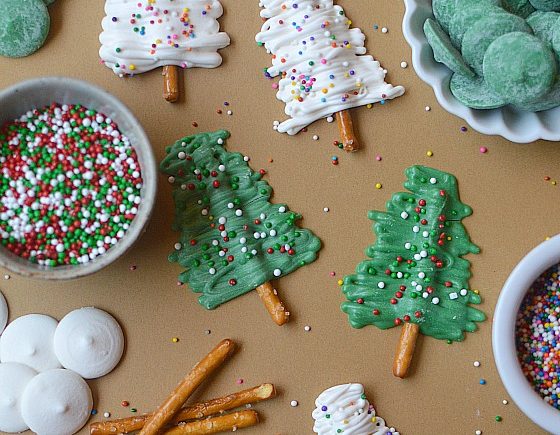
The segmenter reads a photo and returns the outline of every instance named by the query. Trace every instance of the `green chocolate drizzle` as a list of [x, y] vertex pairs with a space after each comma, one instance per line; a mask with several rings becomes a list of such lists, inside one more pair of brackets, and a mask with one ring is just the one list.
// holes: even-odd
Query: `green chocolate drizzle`
[[229, 132], [221, 130], [213, 133], [203, 133], [181, 139], [166, 149], [167, 155], [161, 163], [161, 171], [170, 177], [176, 209], [173, 229], [181, 233], [180, 242], [168, 259], [179, 264], [186, 270], [178, 276], [181, 282], [188, 283], [194, 292], [202, 293], [198, 301], [207, 309], [213, 309], [226, 302], [250, 291], [264, 283], [290, 273], [298, 268], [314, 261], [321, 244], [320, 240], [309, 231], [295, 225], [302, 217], [282, 204], [273, 204], [269, 202], [272, 190], [269, 184], [261, 179], [261, 174], [253, 172], [242, 154], [225, 151], [224, 142], [229, 136]]
[[406, 170], [407, 180], [404, 187], [411, 193], [396, 193], [388, 203], [386, 212], [370, 211], [369, 218], [375, 221], [374, 230], [377, 237], [376, 243], [367, 248], [366, 254], [369, 258], [358, 265], [354, 274], [345, 277], [342, 289], [348, 301], [342, 304], [342, 311], [349, 315], [350, 324], [357, 329], [372, 324], [382, 329], [386, 329], [408, 322], [417, 323], [422, 333], [438, 339], [460, 341], [464, 340], [464, 331], [473, 332], [477, 329], [476, 323], [485, 320], [485, 314], [469, 305], [481, 303], [481, 297], [468, 289], [468, 281], [471, 275], [469, 262], [462, 257], [469, 253], [479, 253], [479, 248], [472, 243], [461, 221], [472, 213], [472, 209], [459, 200], [457, 181], [453, 175], [422, 166], [413, 166]]

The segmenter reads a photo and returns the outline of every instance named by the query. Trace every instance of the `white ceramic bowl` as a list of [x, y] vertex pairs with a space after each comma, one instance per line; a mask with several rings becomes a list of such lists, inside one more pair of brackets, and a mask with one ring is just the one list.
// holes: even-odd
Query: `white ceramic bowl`
[[432, 0], [405, 0], [406, 11], [403, 22], [403, 33], [412, 50], [412, 60], [414, 68], [419, 77], [433, 88], [439, 103], [445, 110], [463, 119], [474, 129], [484, 134], [491, 135], [499, 135], [513, 142], [528, 143], [540, 139], [552, 141], [560, 141], [560, 107], [536, 113], [518, 111], [510, 106], [489, 110], [470, 109], [459, 102], [452, 94], [449, 87], [449, 83], [452, 73], [446, 66], [435, 61], [432, 50], [428, 43], [423, 31], [423, 26], [426, 19], [433, 16]]
[[118, 124], [119, 128], [130, 140], [137, 153], [144, 183], [141, 192], [142, 200], [138, 207], [138, 212], [125, 235], [119, 242], [104, 254], [85, 264], [51, 267], [39, 266], [14, 254], [0, 246], [0, 265], [20, 275], [44, 279], [71, 279], [81, 277], [96, 272], [113, 262], [127, 251], [143, 232], [154, 208], [157, 183], [157, 172], [155, 160], [149, 140], [139, 122], [126, 106], [106, 91], [83, 81], [62, 77], [47, 77], [22, 82], [0, 92], [0, 125], [6, 122], [18, 118], [29, 110], [46, 106], [54, 102], [62, 104], [80, 104], [109, 116]]
[[531, 286], [539, 276], [549, 268], [560, 263], [560, 235], [544, 242], [525, 256], [512, 272], [501, 291], [494, 314], [492, 341], [495, 361], [501, 378], [510, 396], [524, 413], [539, 426], [556, 435], [560, 435], [560, 411], [545, 402], [542, 398], [532, 387], [522, 371], [517, 356], [515, 340], [515, 325], [517, 315], [524, 297]]

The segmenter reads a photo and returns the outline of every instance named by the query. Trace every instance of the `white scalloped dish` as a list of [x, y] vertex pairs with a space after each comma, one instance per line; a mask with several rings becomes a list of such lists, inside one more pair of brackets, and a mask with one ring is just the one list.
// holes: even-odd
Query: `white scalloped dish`
[[489, 110], [472, 109], [465, 106], [452, 95], [449, 86], [452, 73], [446, 66], [435, 61], [432, 49], [428, 43], [423, 31], [423, 25], [426, 19], [433, 16], [431, 0], [405, 0], [406, 11], [403, 21], [403, 33], [412, 50], [412, 60], [414, 68], [419, 77], [433, 88], [439, 104], [447, 111], [463, 119], [474, 129], [486, 135], [499, 135], [513, 142], [522, 143], [527, 143], [542, 139], [550, 141], [560, 141], [560, 107], [535, 113], [519, 111], [510, 106]]

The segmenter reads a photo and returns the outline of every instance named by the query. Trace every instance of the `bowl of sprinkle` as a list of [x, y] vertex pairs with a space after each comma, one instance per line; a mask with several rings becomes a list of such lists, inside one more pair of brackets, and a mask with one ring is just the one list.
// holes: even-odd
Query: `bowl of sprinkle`
[[114, 262], [130, 248], [144, 231], [153, 211], [157, 185], [155, 160], [148, 137], [139, 122], [126, 106], [106, 91], [84, 81], [61, 77], [45, 77], [22, 82], [0, 92], [0, 266], [20, 275], [42, 279], [73, 279], [94, 273]]
[[523, 412], [538, 425], [553, 434], [560, 435], [560, 245], [560, 234], [544, 242], [527, 254], [517, 265], [507, 280], [501, 292], [494, 315], [492, 337], [494, 357], [501, 378], [510, 396]]

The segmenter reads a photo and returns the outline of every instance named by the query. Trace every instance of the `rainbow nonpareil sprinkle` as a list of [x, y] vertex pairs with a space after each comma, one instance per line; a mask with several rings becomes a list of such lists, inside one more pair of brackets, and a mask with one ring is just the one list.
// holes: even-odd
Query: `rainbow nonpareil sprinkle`
[[528, 291], [519, 311], [516, 324], [516, 341], [518, 356], [523, 372], [538, 393], [542, 396], [544, 400], [555, 408], [560, 409], [560, 387], [559, 383], [560, 371], [560, 326], [559, 322], [560, 310], [560, 265], [556, 265], [541, 275]]

